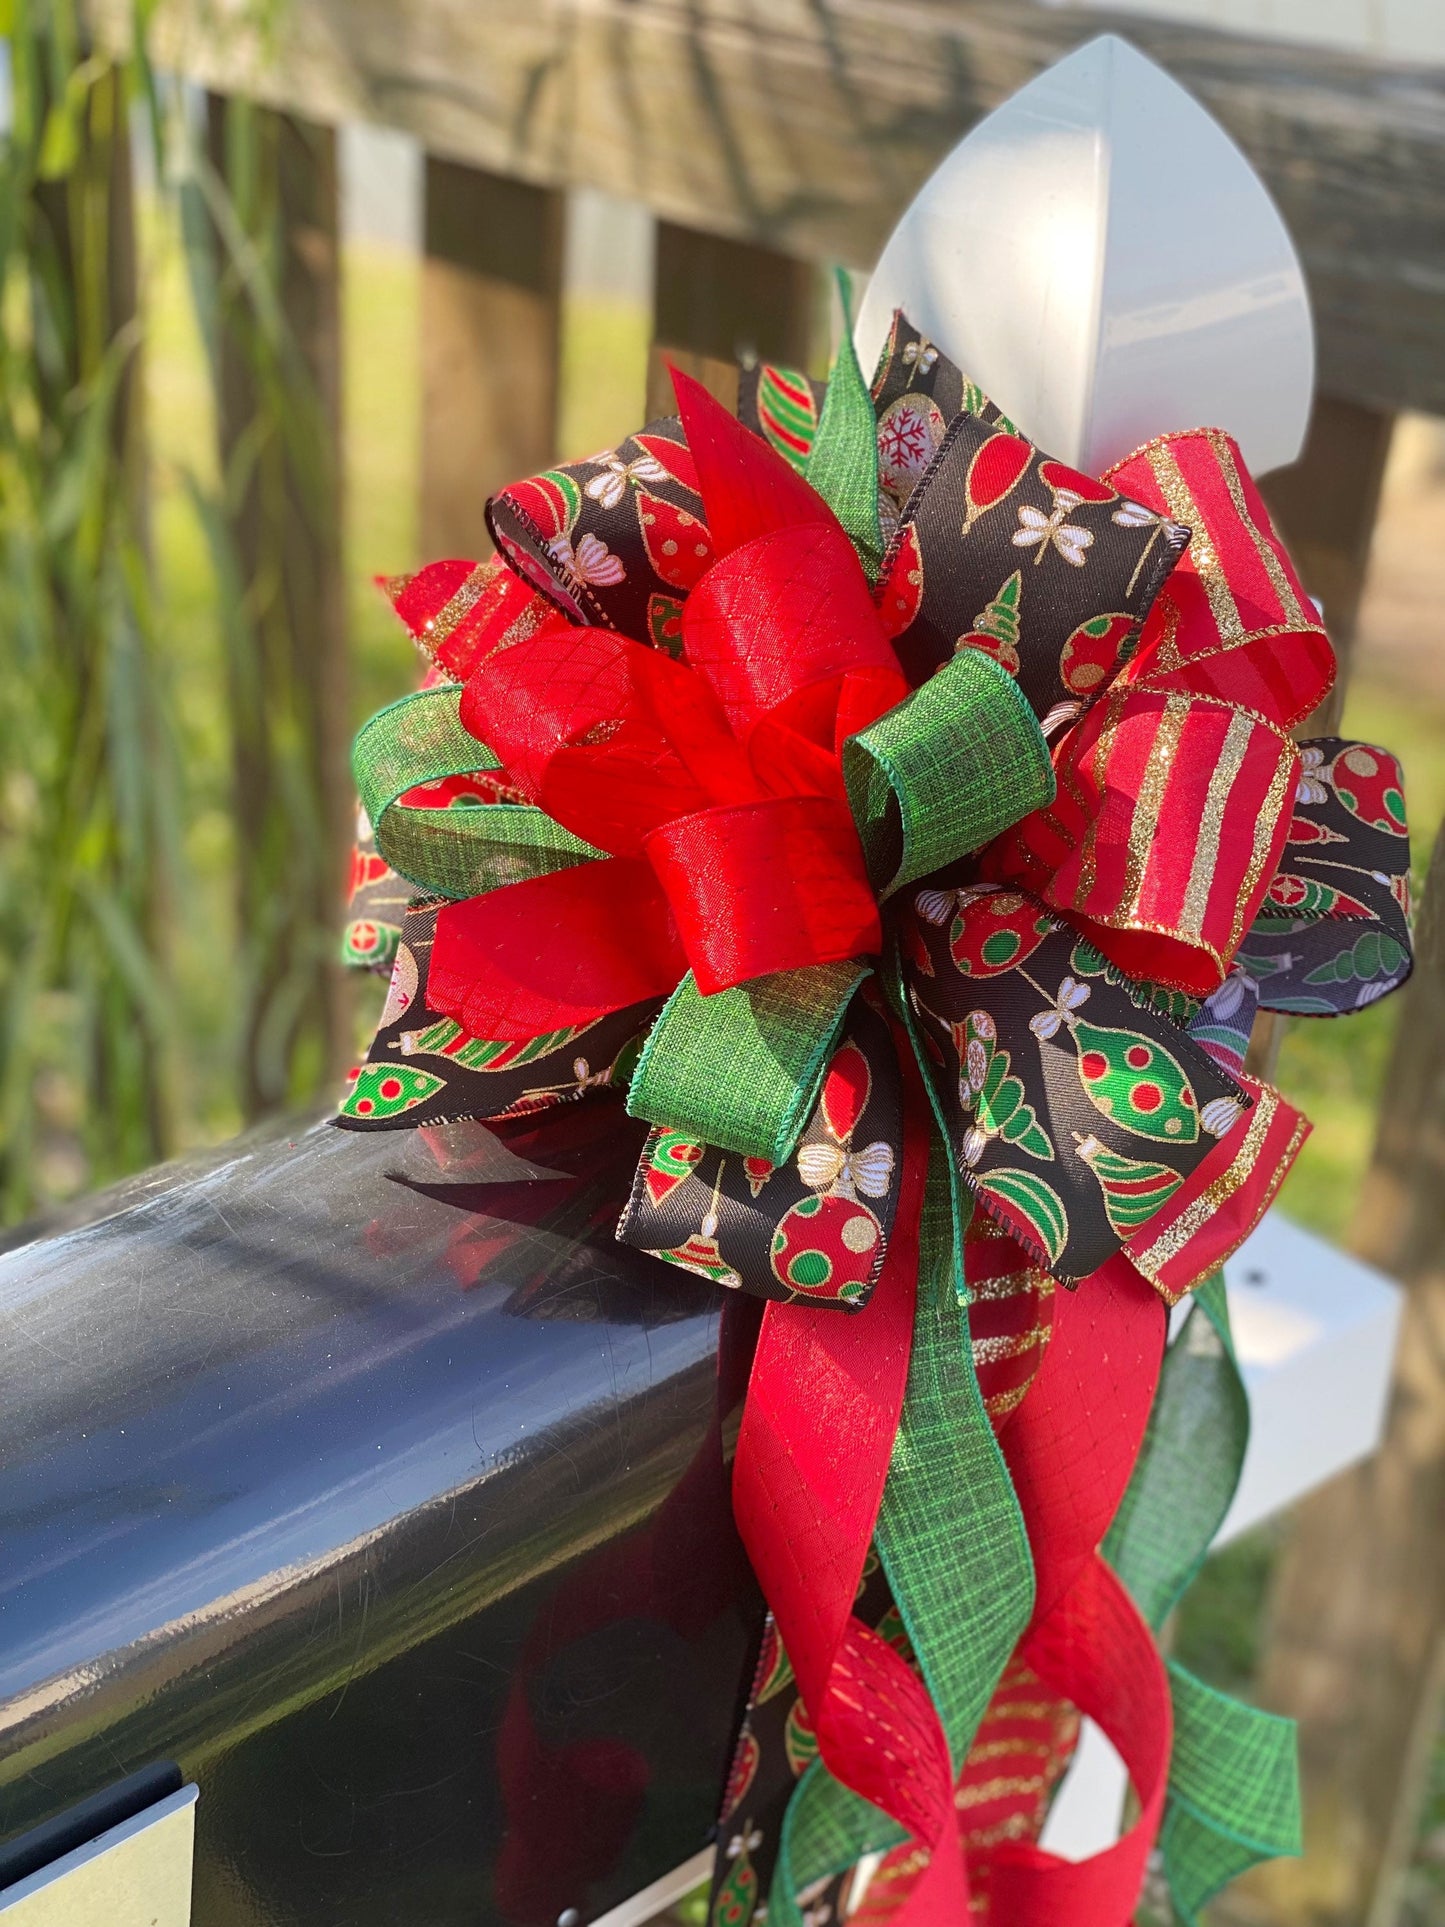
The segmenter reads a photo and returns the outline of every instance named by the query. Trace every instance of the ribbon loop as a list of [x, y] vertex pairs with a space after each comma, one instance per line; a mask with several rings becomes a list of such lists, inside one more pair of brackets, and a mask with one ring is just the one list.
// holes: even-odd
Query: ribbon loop
[[697, 986], [704, 997], [776, 973], [878, 953], [882, 946], [881, 926], [856, 832], [846, 806], [829, 797], [796, 796], [709, 810], [666, 823], [648, 837], [644, 849], [672, 908]]
[[866, 966], [841, 962], [765, 977], [703, 997], [690, 973], [678, 986], [651, 1033], [633, 1077], [628, 1103], [630, 1113], [776, 1167], [790, 1155], [821, 1087], [827, 1061], [853, 993], [868, 973]]
[[518, 803], [463, 802], [439, 808], [409, 804], [408, 797], [453, 777], [502, 771], [501, 761], [461, 724], [458, 687], [446, 684], [405, 697], [374, 715], [357, 736], [351, 763], [364, 810], [371, 821], [377, 847], [391, 868], [426, 892], [458, 899], [596, 859], [602, 853], [537, 809]]
[[1059, 793], [1052, 806], [1027, 818], [990, 851], [984, 869], [991, 880], [1025, 885], [1087, 928], [1101, 948], [1126, 971], [1203, 997], [1218, 986], [1265, 896], [1285, 843], [1300, 766], [1298, 750], [1280, 727], [1223, 701], [1122, 684], [1084, 717], [1058, 746]]
[[980, 651], [962, 650], [914, 694], [844, 745], [843, 771], [871, 873], [881, 898], [990, 841], [1028, 812], [1053, 800], [1055, 776], [1042, 730], [1013, 678]]

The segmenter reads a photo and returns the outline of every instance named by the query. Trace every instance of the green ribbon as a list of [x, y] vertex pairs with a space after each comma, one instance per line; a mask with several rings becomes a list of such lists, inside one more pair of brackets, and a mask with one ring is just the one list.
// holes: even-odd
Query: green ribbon
[[703, 1142], [779, 1165], [789, 1156], [813, 1107], [852, 993], [870, 972], [866, 964], [845, 962], [773, 974], [703, 997], [690, 971], [673, 993], [647, 1039], [631, 1081], [627, 1108], [632, 1115], [696, 1135]]
[[459, 717], [460, 686], [445, 685], [402, 698], [373, 716], [357, 735], [352, 754], [353, 774], [380, 852], [392, 868], [427, 894], [463, 899], [602, 856], [536, 807], [516, 804], [481, 804], [436, 808], [399, 808], [399, 798], [411, 789], [455, 776], [499, 769], [498, 758], [464, 728]]
[[843, 333], [827, 386], [821, 414], [804, 469], [805, 478], [831, 509], [850, 539], [870, 582], [876, 581], [885, 550], [879, 510], [877, 419], [870, 391], [857, 359], [852, 338], [850, 287], [846, 273], [838, 269], [837, 282], [843, 313]]
[[[977, 1383], [962, 1284], [962, 1249], [945, 1172], [951, 1161], [935, 1135], [925, 1196], [913, 1345], [902, 1415], [876, 1530], [876, 1544], [926, 1684], [940, 1713], [955, 1768], [962, 1762], [1033, 1607], [1033, 1569], [1023, 1519]], [[776, 1927], [802, 1927], [797, 1893], [904, 1839], [902, 1828], [871, 1804], [841, 1785], [819, 1759], [803, 1775], [787, 1808], [769, 1900], [769, 1917]]]
[[843, 746], [843, 774], [871, 876], [882, 897], [982, 846], [1026, 815], [1054, 800], [1055, 775], [1040, 724], [1013, 677], [980, 650], [964, 649], [901, 704]]
[[[1238, 1483], [1249, 1433], [1248, 1400], [1234, 1352], [1223, 1279], [1219, 1273], [1197, 1289], [1185, 1326], [1166, 1356], [1143, 1450], [1103, 1550], [1156, 1631], [1191, 1584], [1228, 1510]], [[1167, 1805], [1160, 1846], [1174, 1910], [1187, 1927], [1194, 1927], [1200, 1908], [1236, 1875], [1261, 1860], [1302, 1851], [1294, 1723], [1222, 1694], [1173, 1661], [1168, 1667], [1175, 1726]]]
[[1168, 1803], [1159, 1843], [1175, 1912], [1187, 1927], [1194, 1927], [1200, 1909], [1236, 1876], [1264, 1859], [1301, 1854], [1302, 1844], [1295, 1722], [1250, 1706], [1205, 1684], [1174, 1661], [1169, 1666], [1174, 1725]]

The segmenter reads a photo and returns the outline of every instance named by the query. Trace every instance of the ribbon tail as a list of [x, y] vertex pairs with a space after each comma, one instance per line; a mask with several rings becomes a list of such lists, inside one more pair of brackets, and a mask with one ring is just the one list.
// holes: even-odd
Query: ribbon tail
[[[953, 1806], [948, 1744], [925, 1685], [892, 1648], [851, 1615], [877, 1519], [907, 1386], [917, 1293], [922, 1202], [927, 1170], [927, 1111], [915, 1079], [905, 1090], [903, 1183], [893, 1237], [868, 1318], [847, 1320], [806, 1306], [768, 1308], [745, 1407], [734, 1470], [734, 1510], [743, 1540], [769, 1601], [819, 1740], [823, 1766], [844, 1787], [876, 1805], [936, 1854], [938, 1877], [926, 1883], [927, 1920], [939, 1927], [958, 1921], [964, 1893]], [[775, 1902], [785, 1923], [796, 1919], [796, 1897], [790, 1875], [775, 1882]], [[857, 1851], [848, 1843], [838, 1865], [847, 1865]]]

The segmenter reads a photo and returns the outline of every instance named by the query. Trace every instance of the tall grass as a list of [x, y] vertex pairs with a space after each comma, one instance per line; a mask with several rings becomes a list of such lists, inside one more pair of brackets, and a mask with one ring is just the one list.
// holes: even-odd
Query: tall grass
[[170, 924], [175, 876], [176, 784], [147, 554], [129, 123], [135, 74], [85, 53], [72, 0], [17, 0], [8, 25], [13, 104], [11, 129], [0, 151], [0, 641], [4, 663], [0, 740], [0, 1210], [13, 1218], [55, 1183], [45, 1161], [69, 1160], [85, 1178], [134, 1167], [168, 1150], [174, 1135], [176, 1042], [169, 1016]]
[[[334, 221], [335, 189], [297, 125], [249, 107], [214, 104], [205, 130], [157, 85], [145, 58], [143, 4], [131, 52], [117, 57], [86, 45], [76, 0], [0, 0], [13, 109], [0, 149], [0, 1220], [155, 1160], [175, 1148], [214, 1093], [197, 1091], [196, 1058], [221, 1061], [225, 1117], [247, 1116], [310, 1096], [344, 1050], [344, 1008], [325, 960], [333, 949], [345, 824], [346, 711], [334, 398], [323, 387], [337, 379], [334, 318], [317, 311], [336, 281], [307, 272], [308, 222]], [[186, 863], [192, 785], [180, 771], [175, 693], [184, 641], [155, 593], [141, 365], [148, 251], [137, 247], [132, 146], [141, 149], [183, 246], [194, 324], [205, 347], [212, 448], [186, 471], [185, 489], [206, 541], [208, 606], [222, 646], [209, 699], [219, 719], [213, 749], [228, 770], [227, 904]], [[178, 954], [209, 950], [211, 1035], [200, 1039], [178, 992]]]

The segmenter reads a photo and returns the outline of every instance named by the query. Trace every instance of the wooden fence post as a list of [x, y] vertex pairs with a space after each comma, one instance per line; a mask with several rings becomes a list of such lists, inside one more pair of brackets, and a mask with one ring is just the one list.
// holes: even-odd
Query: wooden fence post
[[1258, 1688], [1262, 1703], [1300, 1719], [1307, 1847], [1303, 1861], [1275, 1863], [1245, 1881], [1226, 1918], [1328, 1927], [1384, 1927], [1395, 1918], [1393, 1892], [1418, 1820], [1420, 1770], [1441, 1716], [1438, 1644], [1445, 1621], [1445, 1501], [1445, 830], [1443, 826], [1433, 853], [1418, 932], [1416, 970], [1404, 997], [1372, 1164], [1350, 1241], [1354, 1249], [1405, 1284], [1405, 1304], [1391, 1405], [1382, 1447], [1372, 1459], [1305, 1500], [1298, 1508], [1275, 1584], [1270, 1638]]
[[311, 1095], [318, 1082], [339, 1074], [351, 1049], [348, 995], [335, 953], [352, 811], [342, 516], [340, 267], [336, 135], [329, 128], [212, 94], [208, 104], [208, 151], [268, 277], [280, 324], [278, 332], [259, 311], [236, 262], [222, 264], [218, 310], [217, 418], [231, 559], [242, 601], [228, 664], [234, 786], [239, 839], [238, 893], [246, 991], [241, 1073], [243, 1107], [250, 1117]]
[[421, 545], [426, 558], [485, 557], [493, 551], [484, 516], [485, 501], [499, 486], [549, 465], [556, 457], [562, 268], [565, 196], [428, 155], [425, 179], [425, 246], [421, 303], [423, 370], [421, 497]]
[[1340, 661], [1340, 674], [1333, 692], [1299, 732], [1305, 736], [1323, 734], [1337, 727], [1367, 569], [1374, 525], [1395, 418], [1393, 413], [1324, 393], [1316, 398], [1305, 445], [1297, 462], [1264, 478], [1260, 486], [1309, 593], [1319, 601]]
[[666, 362], [673, 361], [728, 405], [736, 406], [738, 362], [759, 358], [820, 373], [826, 354], [827, 312], [823, 279], [815, 265], [761, 246], [730, 240], [662, 221], [657, 228], [653, 344], [648, 371], [647, 414], [650, 419], [676, 412]]
[[[1317, 396], [1304, 447], [1297, 462], [1262, 479], [1261, 491], [1300, 572], [1306, 591], [1319, 600], [1340, 663], [1335, 688], [1296, 733], [1304, 738], [1333, 732], [1340, 719], [1383, 477], [1395, 418], [1394, 414], [1331, 395]], [[1252, 1074], [1272, 1082], [1287, 1019], [1265, 1011], [1257, 1018], [1247, 1066]]]

